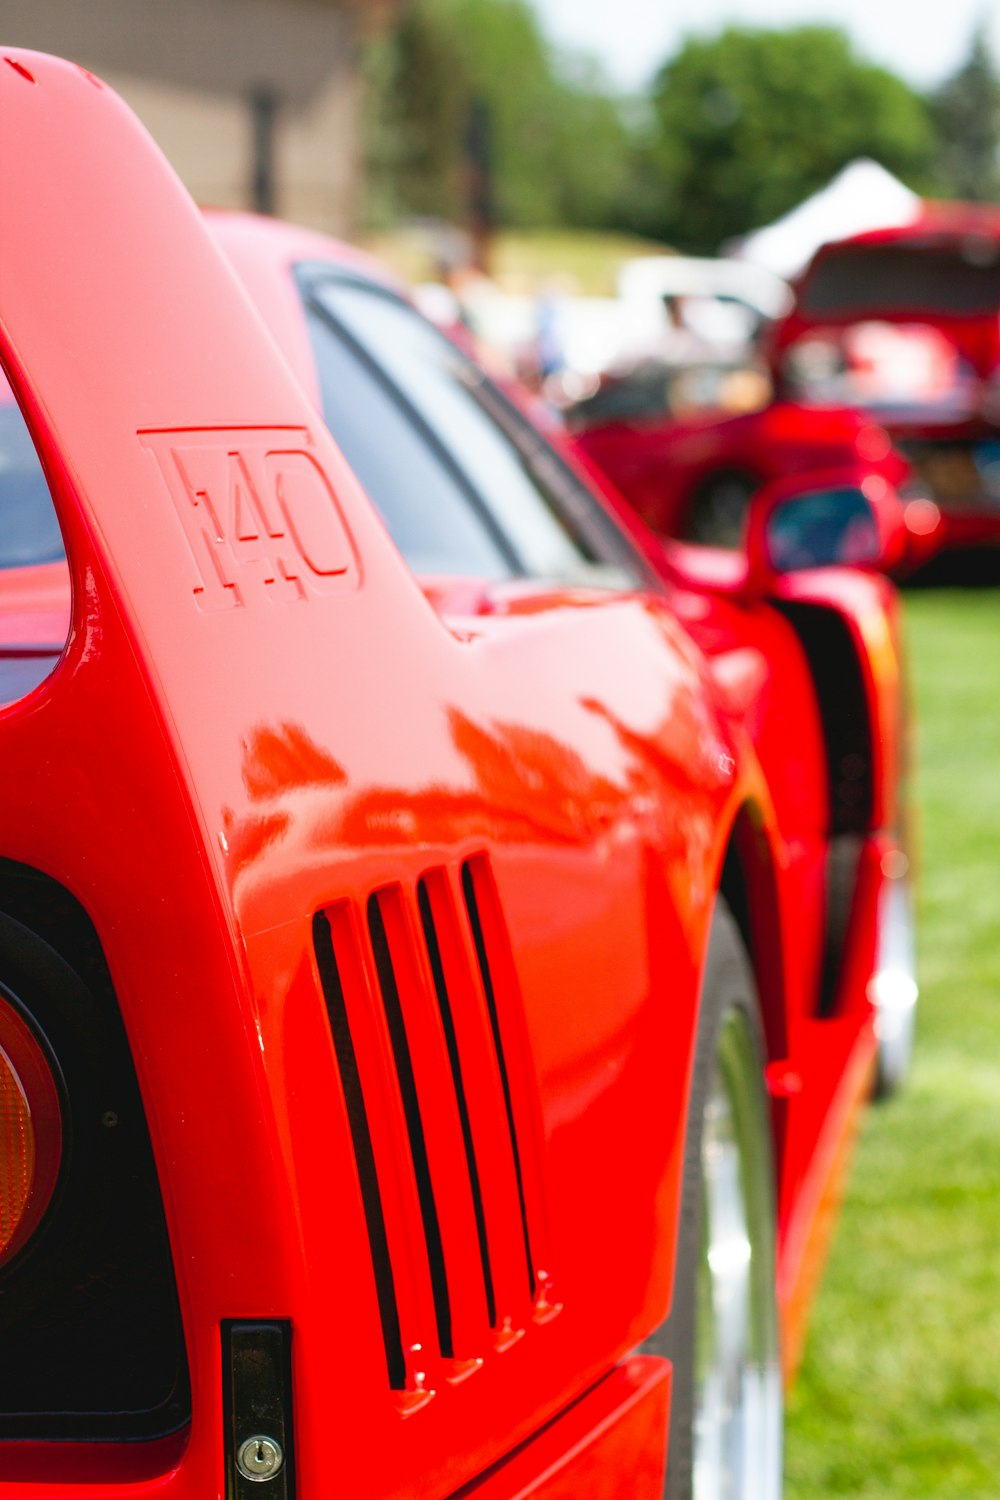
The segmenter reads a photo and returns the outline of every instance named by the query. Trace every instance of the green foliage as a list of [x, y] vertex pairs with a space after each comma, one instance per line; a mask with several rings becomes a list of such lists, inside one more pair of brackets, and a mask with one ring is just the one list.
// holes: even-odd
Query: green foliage
[[457, 219], [460, 206], [460, 143], [469, 96], [464, 55], [452, 32], [439, 22], [428, 5], [405, 6], [397, 31], [370, 49], [367, 61], [368, 224], [390, 223], [403, 213]]
[[944, 83], [931, 99], [932, 113], [937, 132], [939, 167], [950, 196], [965, 199], [992, 201], [1000, 198], [1000, 170], [997, 163], [1000, 146], [1000, 84], [984, 31], [981, 27], [975, 33], [969, 58], [953, 77]]
[[1000, 1233], [1000, 1044], [1000, 903], [997, 898], [1000, 803], [994, 758], [1000, 727], [995, 661], [998, 596], [992, 591], [910, 593], [906, 608], [920, 729], [918, 782], [924, 823], [920, 1011], [913, 1083], [898, 1099], [869, 1111], [809, 1338], [806, 1359], [790, 1404], [786, 1464], [788, 1500], [841, 1496], [863, 1500], [996, 1500], [1000, 1467], [1000, 1303], [997, 1262]]
[[619, 200], [629, 168], [630, 138], [618, 105], [592, 71], [566, 68], [546, 43], [528, 0], [411, 0], [394, 37], [382, 46], [370, 70], [370, 171], [377, 204], [400, 213], [433, 215], [463, 221], [466, 174], [462, 147], [471, 106], [484, 106], [490, 125], [496, 213], [500, 224], [528, 226], [568, 225], [611, 226], [621, 218]]
[[926, 106], [898, 77], [855, 56], [844, 33], [834, 27], [804, 26], [786, 32], [729, 27], [713, 39], [690, 38], [659, 74], [653, 93], [654, 122], [645, 151], [646, 182], [658, 182], [657, 223], [642, 225], [690, 250], [713, 251], [726, 238], [769, 222], [827, 183], [846, 163], [859, 156], [871, 156], [918, 188], [927, 181], [932, 155], [932, 133]]
[[637, 232], [701, 254], [790, 210], [857, 156], [872, 156], [919, 192], [1000, 199], [997, 145], [1000, 134], [1000, 86], [982, 33], [976, 35], [968, 63], [927, 102], [893, 74], [856, 56], [841, 29], [808, 25], [784, 31], [729, 26], [714, 37], [691, 37], [661, 69], [648, 100], [625, 102], [611, 95], [597, 68], [566, 58], [547, 43], [530, 0], [408, 0], [396, 28], [369, 56], [369, 226], [383, 226], [413, 214], [468, 223], [469, 171], [462, 148], [472, 107], [483, 110], [490, 124], [494, 214], [498, 227], [580, 227]]

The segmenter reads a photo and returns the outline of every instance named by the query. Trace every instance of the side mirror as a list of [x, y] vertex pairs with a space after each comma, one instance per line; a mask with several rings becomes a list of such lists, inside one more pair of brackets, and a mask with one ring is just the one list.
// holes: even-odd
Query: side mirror
[[747, 535], [748, 578], [752, 585], [765, 590], [780, 578], [796, 572], [844, 565], [874, 571], [889, 571], [901, 561], [907, 545], [902, 503], [891, 486], [880, 476], [860, 471], [844, 470], [831, 473], [799, 476], [764, 487], [751, 501]]

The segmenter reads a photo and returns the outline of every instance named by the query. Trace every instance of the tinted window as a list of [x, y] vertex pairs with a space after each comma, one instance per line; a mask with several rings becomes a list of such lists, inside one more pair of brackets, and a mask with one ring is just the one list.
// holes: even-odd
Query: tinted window
[[61, 570], [48, 570], [42, 579], [33, 570], [39, 565], [58, 563], [66, 557], [62, 535], [45, 475], [21, 412], [4, 377], [0, 371], [0, 705], [10, 704], [39, 686], [54, 669], [63, 651], [69, 622], [70, 588], [68, 571], [60, 585]]
[[936, 249], [899, 246], [846, 250], [827, 255], [818, 263], [803, 292], [800, 307], [810, 315], [878, 316], [897, 312], [945, 316], [982, 316], [995, 313], [1000, 305], [1000, 247], [976, 240], [965, 249]]
[[20, 410], [3, 388], [3, 378], [0, 374], [0, 568], [11, 568], [58, 561], [64, 556], [62, 537], [46, 479]]
[[[342, 336], [391, 382], [410, 417], [464, 479], [510, 547], [522, 570], [531, 576], [560, 579], [593, 579], [593, 564], [616, 569], [609, 583], [633, 585], [642, 573], [627, 542], [548, 445], [460, 351], [407, 304], [375, 287], [327, 278], [313, 288], [313, 295]], [[333, 432], [337, 431], [336, 393], [331, 390], [327, 418]]]
[[766, 531], [766, 542], [772, 566], [779, 573], [837, 565], [864, 566], [878, 559], [880, 549], [878, 529], [872, 508], [862, 492], [852, 487], [840, 487], [793, 497], [776, 506], [769, 516]]
[[383, 379], [331, 327], [317, 311], [309, 313], [309, 328], [318, 372], [324, 413], [330, 430], [372, 502], [376, 505], [397, 546], [415, 572], [426, 575], [463, 575], [493, 579], [512, 575], [517, 565], [445, 457], [414, 426]]

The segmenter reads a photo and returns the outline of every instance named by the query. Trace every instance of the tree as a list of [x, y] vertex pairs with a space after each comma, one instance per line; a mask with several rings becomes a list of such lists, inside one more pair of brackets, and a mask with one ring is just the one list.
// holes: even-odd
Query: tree
[[373, 102], [369, 135], [372, 177], [380, 206], [393, 203], [399, 212], [462, 218], [463, 185], [462, 150], [471, 110], [488, 118], [497, 215], [501, 224], [524, 226], [577, 225], [605, 227], [620, 218], [623, 186], [628, 174], [631, 139], [620, 110], [595, 70], [567, 63], [547, 44], [528, 0], [410, 0], [394, 37], [380, 49], [371, 70]]
[[406, 7], [395, 34], [372, 45], [367, 56], [368, 118], [367, 124], [369, 220], [391, 222], [401, 213], [455, 220], [460, 214], [460, 141], [471, 90], [464, 54], [451, 28], [441, 23], [432, 5], [414, 3]]
[[982, 25], [974, 33], [969, 59], [932, 97], [931, 110], [937, 131], [939, 170], [949, 195], [964, 199], [992, 201], [1000, 198], [1000, 169], [997, 162], [1000, 145], [1000, 84]]
[[652, 125], [643, 158], [648, 192], [656, 191], [656, 221], [642, 226], [689, 250], [714, 251], [724, 239], [769, 222], [827, 183], [849, 160], [870, 155], [920, 190], [929, 184], [934, 140], [927, 106], [907, 85], [886, 70], [857, 58], [843, 32], [833, 27], [805, 26], [784, 32], [731, 26], [712, 39], [690, 38], [658, 74], [652, 97]]

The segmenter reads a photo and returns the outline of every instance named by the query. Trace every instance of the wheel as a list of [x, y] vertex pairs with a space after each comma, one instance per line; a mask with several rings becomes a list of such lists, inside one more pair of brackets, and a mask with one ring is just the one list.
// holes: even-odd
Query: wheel
[[890, 1098], [905, 1085], [911, 1068], [918, 995], [916, 972], [914, 898], [906, 861], [902, 857], [903, 873], [897, 877], [886, 879], [880, 899], [879, 912], [879, 934], [875, 974], [868, 989], [876, 1010], [875, 1027], [878, 1044], [875, 1092], [877, 1098]]
[[681, 540], [733, 550], [741, 549], [744, 544], [749, 503], [759, 484], [752, 474], [738, 470], [717, 472], [704, 481], [697, 491], [685, 518]]
[[701, 1003], [685, 1145], [684, 1173], [673, 1304], [670, 1317], [642, 1348], [671, 1358], [674, 1368], [665, 1500], [778, 1500], [781, 1494], [782, 1398], [776, 1294], [774, 1179], [770, 1124], [763, 1080], [763, 1052], [751, 969], [735, 923], [720, 899], [714, 916]]

